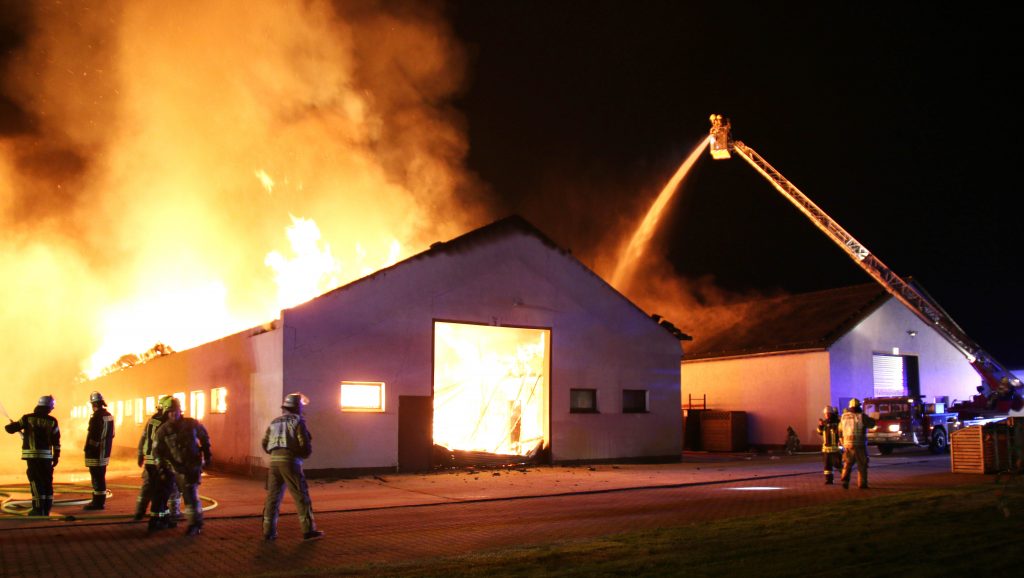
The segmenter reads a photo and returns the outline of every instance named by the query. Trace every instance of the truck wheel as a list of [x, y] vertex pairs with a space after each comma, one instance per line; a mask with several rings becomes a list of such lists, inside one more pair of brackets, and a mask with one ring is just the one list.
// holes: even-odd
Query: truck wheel
[[930, 452], [934, 454], [938, 454], [946, 452], [949, 450], [947, 436], [945, 430], [938, 429], [933, 432], [929, 448]]
[[891, 455], [894, 450], [894, 446], [890, 445], [879, 445], [878, 448], [880, 455]]

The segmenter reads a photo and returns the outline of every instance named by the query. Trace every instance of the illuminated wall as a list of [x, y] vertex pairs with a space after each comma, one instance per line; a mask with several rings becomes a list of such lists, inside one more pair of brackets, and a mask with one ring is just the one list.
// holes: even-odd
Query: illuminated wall
[[839, 406], [840, 402], [852, 397], [870, 397], [873, 389], [872, 357], [874, 353], [892, 353], [896, 347], [900, 354], [918, 356], [921, 392], [926, 399], [942, 396], [963, 400], [972, 396], [981, 380], [963, 355], [898, 301], [891, 298], [826, 349], [798, 352], [784, 352], [755, 356], [684, 361], [681, 373], [682, 397], [708, 395], [708, 409], [747, 411], [749, 443], [757, 445], [783, 445], [787, 426], [793, 426], [805, 447], [821, 443], [816, 431], [817, 421], [825, 405]]
[[[286, 389], [300, 389], [312, 398], [308, 418], [315, 437], [332, 440], [330, 446], [316, 449], [307, 468], [364, 468], [397, 466], [399, 396], [432, 396], [434, 376], [434, 323], [440, 321], [503, 327], [539, 328], [550, 331], [550, 431], [552, 458], [556, 461], [634, 457], [679, 457], [681, 449], [681, 417], [679, 409], [679, 341], [572, 257], [529, 233], [513, 231], [425, 253], [284, 313], [284, 372]], [[339, 409], [339, 384], [343, 381], [386, 383], [385, 412], [344, 412]], [[599, 412], [583, 415], [569, 412], [569, 389], [582, 387], [597, 390]], [[622, 413], [622, 389], [648, 389], [651, 409], [646, 413]]]
[[[630, 458], [679, 458], [681, 451], [679, 341], [566, 252], [560, 250], [519, 220], [480, 229], [284, 312], [272, 330], [249, 330], [86, 383], [78, 396], [87, 401], [89, 390], [98, 389], [109, 399], [145, 399], [181, 392], [187, 402], [195, 391], [202, 391], [206, 404], [203, 422], [211, 434], [215, 464], [241, 469], [269, 463], [259, 444], [268, 423], [279, 414], [283, 394], [300, 390], [311, 399], [305, 411], [313, 439], [314, 454], [306, 463], [307, 470], [398, 467], [399, 401], [403, 396], [432, 400], [435, 393], [435, 325], [446, 322], [496, 328], [525, 328], [518, 346], [547, 349], [529, 363], [546, 364], [542, 416], [533, 411], [522, 423], [545, 421], [543, 437], [554, 461]], [[570, 389], [593, 390], [598, 404], [596, 413], [572, 413], [569, 407]], [[118, 429], [115, 444], [124, 451], [134, 451], [142, 428], [133, 422]], [[226, 388], [226, 412], [216, 412], [215, 388]], [[637, 391], [647, 403], [646, 411], [636, 411]], [[347, 387], [350, 407], [342, 407], [342, 387]], [[537, 434], [520, 432], [521, 440]], [[376, 391], [383, 396], [375, 408]], [[627, 396], [633, 405], [623, 408]]]

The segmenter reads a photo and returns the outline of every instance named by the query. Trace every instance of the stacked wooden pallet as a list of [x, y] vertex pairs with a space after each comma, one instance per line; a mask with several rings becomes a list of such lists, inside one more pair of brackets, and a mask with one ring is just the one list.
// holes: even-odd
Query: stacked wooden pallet
[[954, 432], [951, 437], [951, 452], [952, 472], [957, 473], [966, 473], [985, 474], [999, 472], [1007, 469], [1009, 464], [1008, 429], [1005, 424], [995, 423], [991, 424], [971, 426]]

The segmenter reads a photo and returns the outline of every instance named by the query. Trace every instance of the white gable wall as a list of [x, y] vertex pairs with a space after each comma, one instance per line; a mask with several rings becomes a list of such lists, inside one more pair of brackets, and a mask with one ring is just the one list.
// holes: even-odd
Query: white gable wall
[[[307, 468], [372, 468], [397, 466], [398, 398], [402, 395], [431, 396], [433, 372], [433, 326], [434, 320], [551, 329], [551, 430], [554, 461], [631, 457], [678, 456], [681, 450], [679, 375], [680, 342], [573, 259], [531, 235], [519, 233], [486, 238], [420, 256], [284, 313], [284, 390], [302, 390], [313, 399], [306, 416], [316, 441]], [[385, 381], [386, 409], [385, 413], [342, 413], [339, 408], [339, 383], [343, 381]], [[569, 387], [597, 388], [600, 414], [568, 414]], [[650, 414], [621, 414], [621, 389], [649, 389]]]
[[[830, 399], [834, 405], [841, 398], [855, 397], [862, 399], [873, 395], [872, 355], [876, 353], [891, 354], [894, 347], [899, 349], [899, 355], [917, 355], [919, 364], [921, 395], [929, 399], [938, 396], [949, 396], [951, 401], [968, 399], [975, 394], [981, 379], [963, 355], [935, 330], [926, 324], [895, 298], [889, 300], [830, 347], [831, 358], [832, 390]], [[917, 332], [912, 338], [908, 331]]]

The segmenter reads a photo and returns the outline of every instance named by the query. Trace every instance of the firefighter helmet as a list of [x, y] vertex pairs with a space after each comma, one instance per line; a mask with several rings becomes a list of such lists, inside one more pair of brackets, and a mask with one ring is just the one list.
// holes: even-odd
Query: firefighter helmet
[[860, 408], [861, 404], [860, 400], [856, 398], [851, 398], [848, 404], [848, 407], [852, 409]]
[[282, 408], [296, 410], [300, 409], [303, 406], [308, 404], [309, 400], [304, 394], [297, 392], [286, 395], [282, 403]]
[[159, 409], [162, 411], [166, 411], [170, 409], [173, 398], [173, 396], [165, 395], [160, 397], [157, 404]]
[[101, 393], [97, 391], [93, 391], [90, 395], [90, 403], [93, 404], [99, 403], [105, 406], [106, 403]]
[[181, 411], [181, 401], [177, 398], [172, 396], [168, 396], [162, 400], [162, 407], [164, 407], [165, 413], [173, 411]]
[[51, 410], [55, 408], [55, 398], [51, 395], [45, 395], [38, 398], [37, 406], [41, 407], [45, 407]]
[[828, 405], [827, 404], [823, 410], [823, 414], [826, 416], [829, 416], [837, 414], [837, 410], [834, 406]]

